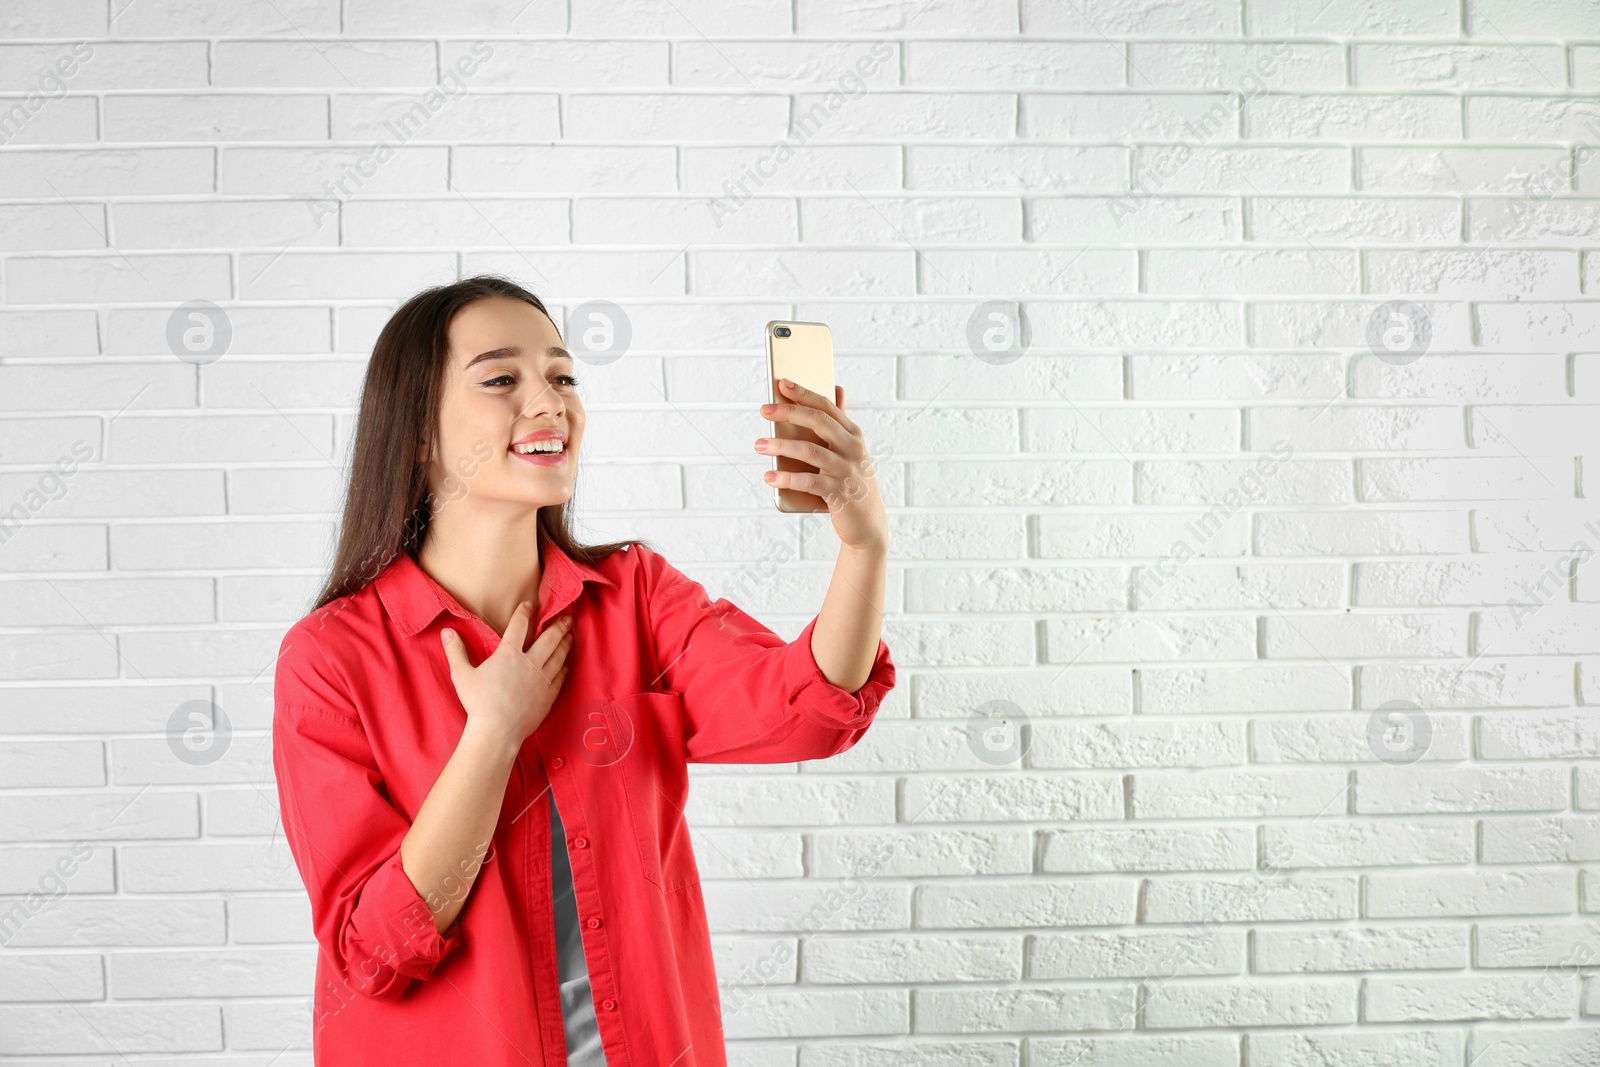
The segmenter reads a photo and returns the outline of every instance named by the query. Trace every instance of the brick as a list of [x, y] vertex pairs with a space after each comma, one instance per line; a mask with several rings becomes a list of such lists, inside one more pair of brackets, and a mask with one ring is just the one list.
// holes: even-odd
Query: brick
[[[1281, 717], [1254, 724], [1251, 753], [1254, 762], [1265, 764], [1290, 763], [1372, 763], [1382, 758], [1369, 739], [1371, 714], [1360, 713], [1340, 717], [1295, 718]], [[1427, 748], [1416, 754], [1419, 759], [1456, 762], [1469, 756], [1469, 732], [1467, 724], [1461, 717], [1429, 715], [1430, 731]]]
[[988, 147], [980, 151], [971, 148], [953, 149], [938, 146], [912, 146], [907, 150], [906, 187], [914, 189], [947, 190], [977, 184], [1000, 188], [1068, 190], [1090, 192], [1122, 192], [1126, 190], [1127, 154], [1125, 149], [1098, 147]]
[[1241, 826], [1219, 826], [1201, 829], [1186, 827], [1179, 829], [1144, 827], [1125, 829], [1108, 827], [1047, 831], [1040, 867], [1045, 872], [1068, 873], [1247, 870], [1254, 866], [1254, 843], [1248, 827]]
[[1465, 516], [1452, 511], [1370, 511], [1324, 514], [1314, 520], [1309, 513], [1272, 513], [1259, 515], [1256, 524], [1256, 551], [1264, 555], [1343, 554], [1429, 554], [1465, 551], [1467, 533]]
[[1212, 145], [1192, 146], [1187, 145], [1138, 147], [1133, 158], [1133, 190], [1141, 192], [1159, 192], [1163, 195], [1238, 192], [1257, 194], [1306, 192], [1341, 193], [1350, 189], [1349, 150], [1335, 147], [1269, 147]]
[[1262, 36], [1367, 37], [1454, 36], [1459, 26], [1456, 6], [1448, 0], [1430, 0], [1397, 8], [1382, 4], [1356, 3], [1328, 5], [1325, 0], [1284, 0], [1273, 5], [1246, 8], [1246, 29], [1249, 34]]
[[1178, 1028], [1340, 1025], [1354, 1023], [1357, 1017], [1357, 989], [1354, 981], [1293, 979], [1267, 983], [1256, 981], [1218, 982], [1199, 980], [1176, 980], [1148, 986], [1144, 1014], [1145, 1025], [1154, 1028]]
[[1538, 1063], [1543, 1067], [1581, 1067], [1600, 1054], [1600, 1034], [1584, 1029], [1568, 1031], [1558, 1029], [1530, 1028], [1524, 1024], [1501, 1030], [1491, 1026], [1474, 1026], [1470, 1032], [1470, 1054], [1474, 1063], [1486, 1067], [1515, 1067], [1520, 1064]]
[[[449, 149], [442, 146], [404, 145], [390, 149], [381, 163], [371, 147], [270, 147], [230, 146], [222, 149], [217, 167], [217, 191], [226, 194], [296, 195], [344, 200], [357, 194], [442, 193], [448, 188]], [[327, 214], [306, 203], [302, 233], [329, 223]], [[243, 276], [252, 278], [265, 264], [265, 257]]]
[[1317, 1067], [1329, 1063], [1453, 1063], [1463, 1058], [1466, 1036], [1461, 1030], [1368, 1030], [1297, 1033], [1281, 1032], [1252, 1033], [1245, 1038], [1252, 1057], [1288, 1067]]
[[212, 94], [188, 96], [143, 94], [136, 96], [108, 96], [103, 103], [104, 140], [115, 142], [171, 141], [325, 140], [329, 136], [328, 99], [310, 95], [242, 95]]
[[573, 138], [603, 142], [672, 142], [703, 139], [768, 140], [783, 136], [789, 111], [787, 99], [775, 94], [576, 94], [567, 96], [564, 107]]
[[94, 0], [67, 0], [67, 2], [33, 2], [10, 5], [0, 18], [0, 35], [11, 40], [39, 37], [48, 38], [71, 36], [96, 36], [105, 34], [108, 23], [107, 12]]
[[1436, 769], [1413, 765], [1363, 768], [1356, 771], [1355, 810], [1363, 814], [1386, 813], [1533, 811], [1558, 809], [1564, 806], [1570, 789], [1560, 767], [1459, 767]]
[[1148, 1036], [1107, 1036], [1052, 1038], [1030, 1037], [1030, 1048], [1054, 1062], [1072, 1063], [1084, 1067], [1119, 1067], [1154, 1062], [1182, 1063], [1189, 1067], [1238, 1067], [1239, 1039], [1232, 1035], [1200, 1035], [1155, 1034]]
[[1244, 134], [1250, 140], [1332, 140], [1355, 139], [1368, 142], [1401, 142], [1421, 140], [1451, 140], [1461, 136], [1460, 109], [1454, 100], [1442, 97], [1371, 94], [1282, 94], [1259, 93], [1244, 103]]
[[193, 793], [120, 791], [87, 793], [9, 794], [0, 797], [0, 814], [4, 814], [5, 837], [12, 841], [91, 840], [115, 840], [123, 838], [192, 838], [198, 835], [198, 809]]
[[1343, 87], [1345, 79], [1342, 47], [1325, 43], [1301, 43], [1279, 42], [1271, 44], [1184, 41], [1173, 43], [1132, 43], [1129, 61], [1132, 84], [1137, 87], [1232, 89], [1255, 93], [1269, 87], [1274, 89]]
[[1592, 36], [1600, 32], [1600, 18], [1592, 7], [1577, 0], [1557, 0], [1531, 8], [1504, 0], [1486, 0], [1480, 5], [1475, 1], [1474, 7], [1467, 11], [1466, 29], [1473, 35], [1506, 35], [1512, 37], [1564, 35]]
[[944, 929], [981, 928], [990, 925], [996, 909], [1004, 910], [1010, 926], [1054, 928], [1077, 925], [1090, 926], [1124, 925], [1133, 921], [1137, 883], [1130, 879], [1095, 880], [1035, 878], [1024, 881], [983, 882], [969, 879], [958, 885], [935, 884], [916, 887], [914, 900], [917, 928]]
[[235, 88], [323, 88], [343, 90], [406, 85], [421, 88], [437, 84], [438, 72], [434, 46], [426, 41], [381, 40], [259, 41], [221, 39], [214, 44], [212, 80], [215, 86]]
[[1368, 972], [1392, 969], [1413, 970], [1455, 970], [1468, 966], [1468, 937], [1465, 928], [1438, 924], [1418, 926], [1398, 927], [1366, 926], [1347, 928], [1257, 930], [1252, 943], [1253, 973], [1303, 973]]
[[1600, 924], [1592, 920], [1581, 922], [1557, 920], [1542, 922], [1487, 922], [1477, 924], [1474, 962], [1477, 968], [1514, 967], [1569, 968], [1593, 965], [1600, 957]]
[[921, 933], [902, 937], [848, 938], [811, 937], [807, 941], [801, 971], [804, 981], [822, 984], [852, 984], [867, 980], [889, 983], [947, 981], [952, 976], [967, 982], [1013, 981], [1022, 976], [1022, 943], [1019, 937], [966, 937]]
[[1358, 149], [1356, 176], [1360, 190], [1384, 193], [1476, 193], [1525, 194], [1550, 191], [1549, 176], [1567, 171], [1566, 150], [1547, 148], [1447, 147], [1365, 147]]
[[791, 15], [789, 2], [776, 0], [683, 0], [675, 10], [661, 9], [645, 0], [594, 0], [569, 11], [572, 34], [586, 37], [615, 36], [659, 36], [681, 33], [686, 23], [700, 28], [709, 36], [784, 35], [790, 31]]
[[305, 34], [330, 35], [340, 32], [338, 5], [328, 0], [292, 0], [278, 13], [247, 7], [233, 10], [200, 8], [180, 3], [159, 3], [145, 9], [118, 15], [115, 21], [116, 32], [139, 36], [225, 35], [280, 32], [285, 19]]
[[1133, 989], [1125, 984], [1110, 986], [1015, 987], [998, 989], [918, 989], [912, 991], [918, 1033], [961, 1033], [975, 1029], [1060, 1030], [1074, 1025], [1094, 1029], [1112, 1029], [1133, 1010]]
[[1235, 141], [1237, 133], [1237, 99], [1229, 93], [1096, 93], [1025, 93], [1021, 100], [1020, 133], [1023, 137], [1056, 140], [1099, 140], [1120, 138], [1129, 128], [1138, 129], [1146, 139]]
[[11, 258], [6, 267], [6, 280], [11, 299], [21, 303], [78, 303], [107, 301], [168, 302], [175, 304], [190, 300], [222, 300], [231, 296], [226, 256], [214, 255], [136, 255], [104, 258], [96, 257]]
[[978, 833], [957, 829], [929, 830], [896, 830], [889, 833], [823, 831], [811, 835], [811, 875], [822, 878], [853, 877], [867, 872], [876, 877], [922, 877], [950, 875], [973, 876], [1032, 873], [1032, 836], [1023, 830], [994, 833]]
[[[537, 88], [666, 86], [670, 51], [667, 41], [625, 40], [545, 40], [495, 40], [487, 58], [481, 51], [487, 42], [459, 40], [442, 42], [439, 62], [446, 71], [461, 61], [480, 64], [470, 78], [474, 88]], [[519, 33], [538, 33], [534, 26], [554, 10], [537, 4], [517, 24]], [[486, 12], [477, 15], [493, 26], [489, 33], [504, 33], [507, 21], [504, 16], [490, 18]], [[388, 14], [397, 15], [404, 6], [431, 11], [415, 0], [410, 0]], [[349, 29], [364, 33], [361, 18], [355, 17]], [[403, 33], [416, 32], [408, 27]]]
[[[374, 142], [394, 139], [398, 131], [407, 141], [468, 143], [500, 141], [547, 142], [559, 139], [560, 124], [559, 99], [555, 94], [464, 92], [453, 79], [445, 89], [420, 92], [414, 95], [392, 94], [341, 94], [333, 97], [330, 122], [332, 140]], [[429, 102], [435, 92], [447, 93], [445, 102], [438, 111]]]
[[122, 1005], [101, 1003], [0, 1007], [0, 1026], [7, 1035], [8, 1048], [23, 1055], [126, 1054], [130, 1052], [217, 1052], [223, 1049], [221, 1014], [217, 1005], [173, 1004]]
[[[103, 249], [107, 247], [104, 206], [96, 204], [63, 204], [0, 206], [0, 251], [63, 250]], [[21, 326], [27, 321], [22, 315], [10, 316]], [[7, 102], [0, 99], [0, 114], [6, 110]], [[22, 338], [12, 338], [11, 344], [26, 343]], [[4, 132], [4, 120], [0, 117], [0, 137]]]
[[1589, 816], [1510, 817], [1485, 820], [1482, 824], [1482, 863], [1561, 863], [1582, 862], [1600, 859], [1600, 819]]
[[[1461, 229], [1461, 207], [1457, 201], [1431, 198], [1382, 198], [1364, 197], [1253, 197], [1248, 200], [1250, 231], [1255, 240], [1280, 243], [1303, 242], [1359, 242], [1363, 244], [1421, 244], [1454, 242]], [[1336, 253], [1329, 256], [1334, 267], [1343, 262]]]
[[[901, 1034], [909, 1031], [909, 998], [904, 991], [883, 990], [861, 997], [857, 991], [838, 991], [760, 989], [732, 1003], [732, 1010], [726, 1012], [726, 1033], [731, 1038], [758, 1038]], [[825, 1023], [810, 1022], [808, 1017], [827, 1019]], [[823, 1011], [821, 1016], [811, 1015], [819, 1008]]]
[[1473, 825], [1470, 821], [1454, 819], [1411, 819], [1401, 822], [1397, 820], [1340, 818], [1337, 811], [1332, 811], [1308, 824], [1275, 823], [1264, 826], [1261, 833], [1263, 858], [1274, 869], [1383, 867], [1428, 864], [1470, 864], [1474, 857]]
[[1573, 687], [1573, 673], [1570, 661], [1558, 660], [1503, 659], [1476, 656], [1467, 664], [1374, 664], [1362, 666], [1360, 708], [1374, 708], [1392, 699], [1407, 699], [1431, 708], [1487, 708], [1558, 704], [1570, 698]]
[[727, 885], [714, 883], [704, 886], [704, 895], [712, 933], [794, 931], [902, 931], [910, 925], [911, 889], [899, 886], [869, 886], [864, 893], [854, 888], [841, 892], [838, 886], [812, 885]]
[[1162, 715], [1255, 712], [1260, 713], [1329, 710], [1344, 710], [1351, 707], [1352, 685], [1345, 669], [1318, 664], [1315, 668], [1300, 666], [1259, 663], [1249, 665], [1169, 668], [1147, 667], [1138, 669], [1142, 713]]
[[912, 41], [905, 46], [905, 84], [913, 86], [1029, 87], [1052, 86], [1067, 88], [1109, 88], [1123, 85], [1124, 63], [1117, 50], [1098, 42], [1068, 42]]
[[1552, 354], [1503, 355], [1470, 353], [1442, 353], [1400, 367], [1368, 352], [1358, 355], [1353, 364], [1351, 397], [1497, 401], [1510, 402], [1553, 401], [1567, 397], [1565, 362]]
[[736, 826], [787, 825], [797, 804], [809, 808], [820, 825], [860, 825], [891, 820], [894, 806], [892, 782], [887, 780], [816, 780], [766, 780], [759, 783], [737, 783], [719, 780], [700, 783], [685, 812], [692, 822], [705, 826]]
[[1571, 1017], [1575, 1004], [1578, 979], [1552, 974], [1533, 976], [1421, 976], [1415, 977], [1377, 976], [1367, 980], [1362, 993], [1364, 1017], [1376, 1022], [1401, 1022], [1498, 1019], [1505, 1020], [1560, 1019]]
[[249, 995], [291, 995], [313, 982], [317, 949], [310, 946], [283, 949], [263, 948], [199, 951], [125, 951], [109, 955], [110, 993], [117, 997], [166, 997], [170, 998]]
[[1383, 614], [1308, 614], [1292, 618], [1280, 615], [1262, 617], [1261, 656], [1298, 658], [1310, 656], [1371, 657], [1457, 656], [1467, 650], [1467, 620], [1452, 614], [1389, 613]]
[[1131, 811], [1134, 818], [1258, 817], [1287, 815], [1314, 816], [1328, 810], [1342, 813], [1348, 786], [1346, 773], [1330, 769], [1298, 769], [1294, 770], [1207, 770], [1190, 773], [1154, 771], [1133, 774]]
[[1456, 870], [1434, 873], [1397, 873], [1366, 875], [1366, 915], [1371, 918], [1431, 918], [1500, 915], [1567, 915], [1575, 905], [1573, 871], [1552, 869], [1527, 869], [1523, 870]]
[[1352, 73], [1355, 86], [1366, 88], [1433, 88], [1446, 85], [1456, 88], [1512, 88], [1547, 89], [1564, 81], [1560, 49], [1549, 46], [1495, 43], [1452, 46], [1388, 44], [1356, 44], [1352, 49]]
[[1242, 972], [1245, 940], [1241, 931], [1208, 930], [1178, 935], [1164, 930], [1036, 935], [1031, 946], [1028, 977], [1040, 979], [1061, 978], [1136, 978], [1148, 976], [1169, 977], [1203, 975], [1235, 975]]

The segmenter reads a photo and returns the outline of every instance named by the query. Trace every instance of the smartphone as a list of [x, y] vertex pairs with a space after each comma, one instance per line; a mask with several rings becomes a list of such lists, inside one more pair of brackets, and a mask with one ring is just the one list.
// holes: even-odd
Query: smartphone
[[[774, 320], [765, 326], [770, 402], [790, 402], [777, 388], [779, 378], [787, 378], [830, 399], [835, 396], [832, 340], [829, 328], [824, 323]], [[777, 510], [788, 513], [828, 512], [827, 503], [819, 496], [790, 488], [774, 487]], [[790, 421], [769, 421], [769, 436], [786, 440], [801, 440], [823, 445], [823, 440], [808, 429]], [[778, 455], [773, 457], [773, 470], [816, 473], [817, 468], [791, 457]]]

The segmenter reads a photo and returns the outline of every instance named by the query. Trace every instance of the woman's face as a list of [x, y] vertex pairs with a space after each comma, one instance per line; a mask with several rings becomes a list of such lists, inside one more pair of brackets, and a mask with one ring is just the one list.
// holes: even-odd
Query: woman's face
[[[495, 501], [538, 507], [563, 503], [572, 496], [578, 450], [584, 425], [584, 411], [577, 394], [573, 362], [551, 320], [530, 303], [496, 296], [475, 301], [457, 313], [448, 330], [449, 348], [435, 452], [428, 467], [433, 510], [468, 497], [479, 503]], [[535, 440], [547, 449], [553, 440], [562, 446], [558, 452], [526, 451]]]

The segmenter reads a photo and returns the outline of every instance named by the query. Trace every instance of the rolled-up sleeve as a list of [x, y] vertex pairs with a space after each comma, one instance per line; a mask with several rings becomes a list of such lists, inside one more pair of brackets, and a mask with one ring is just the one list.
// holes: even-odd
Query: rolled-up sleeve
[[427, 979], [442, 959], [463, 943], [458, 921], [446, 935], [439, 934], [428, 906], [402, 868], [399, 847], [411, 823], [387, 801], [363, 725], [311, 635], [296, 626], [284, 640], [276, 666], [272, 755], [285, 837], [309, 896], [315, 936], [341, 980], [357, 993], [382, 1000], [399, 997], [413, 980]]
[[703, 586], [680, 572], [657, 553], [644, 550], [640, 565], [647, 568], [650, 624], [661, 671], [661, 687], [682, 694], [685, 755], [688, 762], [773, 763], [825, 758], [851, 748], [871, 725], [884, 697], [895, 685], [895, 669], [886, 643], [880, 638], [868, 679], [854, 692], [830, 683], [816, 662], [810, 644], [817, 620], [814, 616], [795, 640], [789, 642], [724, 598], [711, 603]]

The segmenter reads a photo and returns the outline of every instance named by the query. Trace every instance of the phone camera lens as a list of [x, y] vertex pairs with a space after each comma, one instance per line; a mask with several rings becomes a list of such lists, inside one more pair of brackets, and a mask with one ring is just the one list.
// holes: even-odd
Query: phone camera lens
[[775, 335], [779, 337], [789, 337], [791, 332], [788, 327], [778, 326], [774, 330]]

